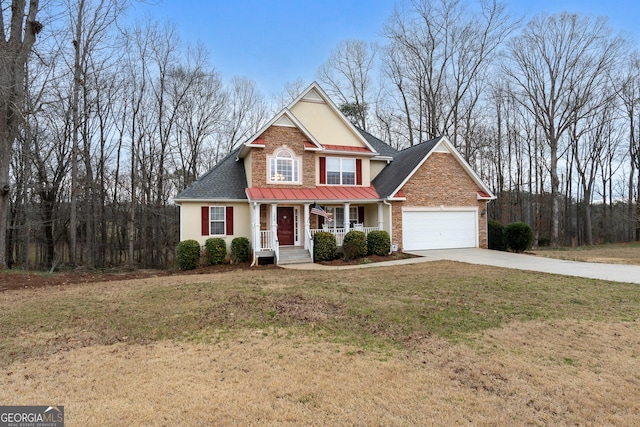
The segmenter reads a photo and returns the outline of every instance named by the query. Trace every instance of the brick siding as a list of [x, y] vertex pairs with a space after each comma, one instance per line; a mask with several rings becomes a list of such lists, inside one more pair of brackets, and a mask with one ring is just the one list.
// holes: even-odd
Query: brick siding
[[450, 153], [431, 153], [431, 155], [402, 188], [406, 196], [406, 201], [393, 203], [393, 240], [402, 248], [402, 207], [442, 207], [446, 208], [478, 206], [478, 218], [479, 244], [480, 248], [487, 248], [487, 216], [481, 216], [482, 209], [486, 209], [487, 201], [477, 200], [477, 193], [480, 189], [463, 168]]
[[[304, 141], [308, 140], [300, 130], [296, 128], [280, 126], [272, 126], [259, 136], [265, 141], [265, 148], [256, 148], [251, 151], [252, 161], [252, 167], [251, 182], [247, 184], [251, 187], [303, 188], [307, 188], [314, 187], [316, 178], [315, 169], [315, 153], [312, 151], [304, 151]], [[267, 182], [267, 172], [268, 168], [267, 159], [273, 155], [276, 151], [285, 145], [299, 160], [302, 166], [300, 172], [301, 184], [271, 184]]]

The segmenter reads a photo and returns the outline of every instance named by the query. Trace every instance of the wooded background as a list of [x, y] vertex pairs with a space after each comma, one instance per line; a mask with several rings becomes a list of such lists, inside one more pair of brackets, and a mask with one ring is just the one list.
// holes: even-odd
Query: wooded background
[[[0, 266], [42, 269], [63, 266], [115, 267], [172, 267], [178, 238], [179, 212], [171, 198], [241, 143], [311, 82], [290, 81], [278, 96], [268, 99], [249, 78], [224, 78], [209, 60], [205, 46], [183, 44], [173, 25], [150, 20], [127, 26], [122, 19], [129, 2], [122, 0], [67, 0], [54, 7], [34, 1], [13, 0], [10, 5], [1, 1], [0, 92]], [[386, 21], [383, 44], [362, 40], [346, 40], [337, 45], [329, 58], [319, 58], [318, 81], [353, 123], [399, 149], [445, 134], [499, 197], [490, 204], [489, 218], [502, 222], [525, 221], [534, 228], [537, 245], [575, 245], [640, 240], [640, 152], [638, 111], [640, 107], [640, 57], [635, 40], [620, 36], [604, 18], [571, 14], [540, 15], [527, 22], [511, 17], [505, 5], [494, 1], [406, 0]]]

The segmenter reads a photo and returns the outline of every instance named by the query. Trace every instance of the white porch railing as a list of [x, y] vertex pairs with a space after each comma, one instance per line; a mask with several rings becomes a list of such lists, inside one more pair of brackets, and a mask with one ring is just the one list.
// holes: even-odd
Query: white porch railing
[[[336, 246], [342, 246], [344, 237], [348, 231], [345, 230], [345, 228], [329, 228], [327, 229], [311, 229], [310, 232], [312, 239], [316, 232], [329, 232], [335, 235], [336, 239]], [[353, 230], [361, 231], [368, 235], [368, 232], [380, 230], [378, 227], [364, 227], [358, 228], [354, 227]]]
[[[305, 232], [305, 248], [313, 255], [313, 238], [316, 233], [322, 231], [329, 232], [335, 235], [336, 239], [336, 245], [339, 247], [343, 245], [344, 237], [348, 231], [343, 228], [329, 228], [327, 229], [310, 229]], [[260, 230], [259, 234], [260, 238], [260, 246], [258, 249], [261, 251], [274, 251], [274, 254], [277, 260], [279, 255], [279, 244], [277, 238], [277, 234], [270, 230]], [[363, 231], [367, 236], [369, 232], [379, 230], [379, 227], [354, 227], [353, 230]]]
[[271, 236], [272, 232], [271, 230], [260, 230], [260, 249], [263, 250], [275, 250], [272, 246], [272, 240]]

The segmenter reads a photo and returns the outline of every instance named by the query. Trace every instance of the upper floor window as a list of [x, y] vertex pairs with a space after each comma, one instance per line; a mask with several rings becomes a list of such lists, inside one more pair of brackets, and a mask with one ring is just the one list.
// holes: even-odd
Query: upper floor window
[[277, 152], [275, 156], [269, 159], [269, 170], [268, 174], [270, 183], [296, 183], [300, 182], [299, 173], [299, 169], [300, 161], [288, 150], [282, 149]]
[[328, 157], [326, 160], [326, 184], [333, 185], [356, 185], [356, 159], [352, 158], [342, 158]]

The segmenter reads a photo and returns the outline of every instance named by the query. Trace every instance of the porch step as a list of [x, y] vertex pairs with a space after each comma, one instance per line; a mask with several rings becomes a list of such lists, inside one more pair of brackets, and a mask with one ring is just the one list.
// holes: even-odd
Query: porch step
[[279, 265], [291, 264], [306, 263], [313, 263], [312, 258], [308, 250], [303, 248], [283, 248], [281, 247], [279, 251], [280, 256], [278, 262]]

